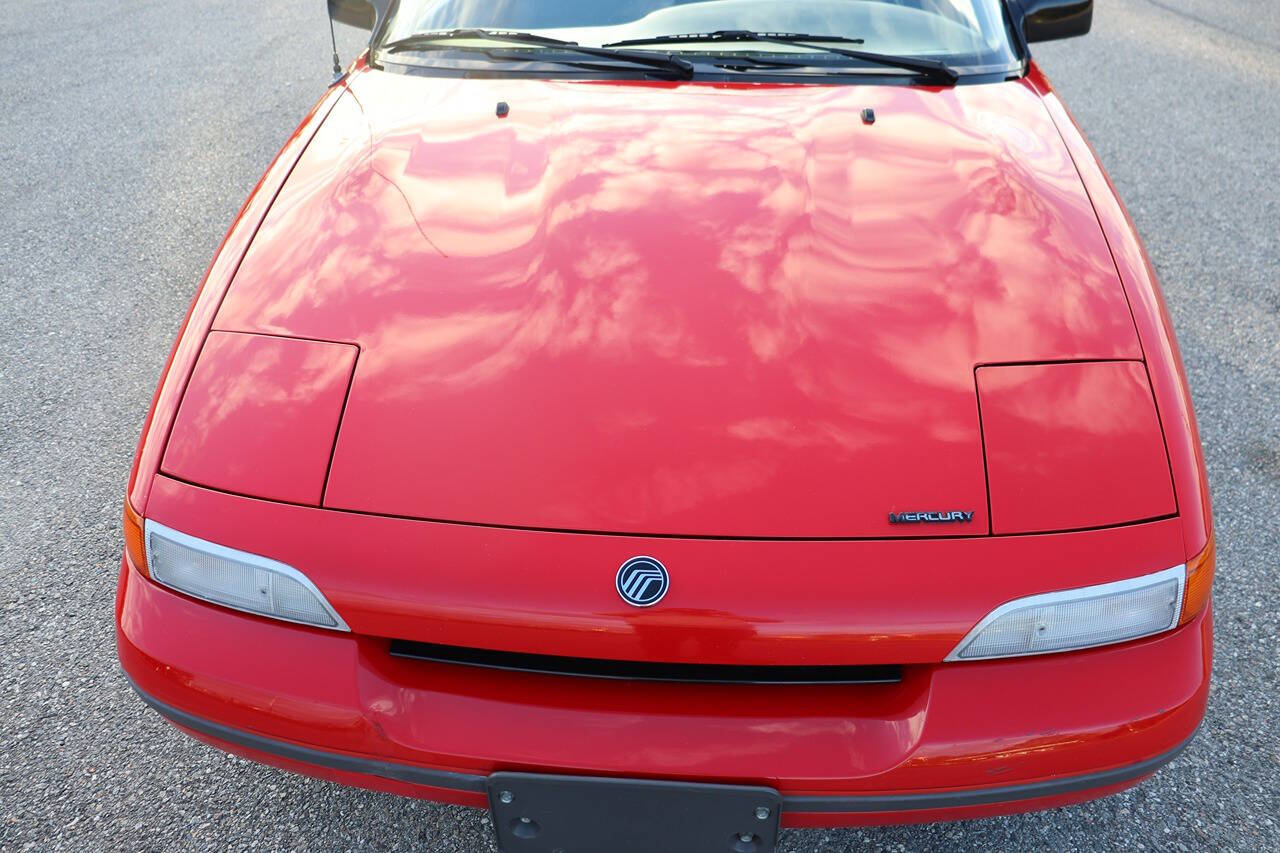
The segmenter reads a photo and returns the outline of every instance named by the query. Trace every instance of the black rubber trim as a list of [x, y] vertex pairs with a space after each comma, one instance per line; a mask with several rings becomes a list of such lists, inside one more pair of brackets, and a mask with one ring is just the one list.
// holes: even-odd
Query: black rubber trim
[[215, 723], [173, 707], [147, 694], [126, 673], [125, 677], [144, 702], [163, 716], [180, 726], [229, 743], [286, 759], [336, 770], [352, 772], [445, 789], [484, 793], [487, 776], [451, 772], [333, 752], [298, 745]]
[[[1032, 783], [957, 791], [878, 795], [820, 796], [783, 796], [783, 812], [836, 813], [890, 812], [974, 806], [1060, 795], [1104, 787], [1137, 779], [1150, 774], [1177, 757], [1195, 739], [1195, 732], [1183, 742], [1166, 753], [1138, 763], [1103, 771]], [[486, 791], [487, 776], [452, 772], [338, 753], [297, 745], [218, 724], [177, 709], [148, 695], [126, 673], [125, 678], [144, 702], [163, 716], [183, 727], [229, 743], [305, 764], [445, 789], [482, 793]]]
[[791, 812], [826, 813], [885, 812], [950, 808], [985, 805], [1055, 796], [1105, 787], [1135, 780], [1152, 773], [1177, 757], [1197, 736], [1195, 732], [1171, 751], [1144, 761], [1108, 770], [1031, 783], [968, 790], [887, 795], [821, 796], [784, 796], [784, 810]]
[[529, 673], [623, 680], [732, 684], [778, 685], [853, 684], [880, 684], [901, 682], [902, 668], [896, 665], [743, 665], [703, 664], [588, 658], [511, 652], [392, 639], [390, 646], [391, 656], [448, 664], [463, 665]]

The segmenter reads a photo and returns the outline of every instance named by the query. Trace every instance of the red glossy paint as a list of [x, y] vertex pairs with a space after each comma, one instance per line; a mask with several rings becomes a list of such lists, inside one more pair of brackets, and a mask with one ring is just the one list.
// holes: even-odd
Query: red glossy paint
[[1138, 332], [1165, 435], [1189, 559], [1206, 547], [1212, 534], [1212, 511], [1206, 470], [1194, 409], [1172, 323], [1154, 270], [1129, 215], [1094, 152], [1040, 68], [1033, 63], [1027, 79], [1041, 97], [1075, 163], [1082, 182], [1090, 196], [1124, 287]]
[[153, 401], [144, 423], [131, 471], [127, 499], [140, 514], [145, 513], [153, 477], [158, 471], [171, 428], [192, 370], [228, 287], [265, 214], [314, 134], [342, 94], [343, 89], [334, 87], [321, 98], [286, 142], [242, 207], [210, 264], [192, 302], [161, 375]]
[[[1026, 85], [961, 87], [940, 91], [901, 87], [683, 86], [636, 84], [619, 98], [616, 86], [521, 80], [455, 81], [370, 73], [357, 76], [267, 217], [215, 322], [219, 328], [359, 342], [363, 348], [326, 492], [326, 506], [425, 518], [561, 529], [692, 535], [797, 537], [967, 534], [987, 528], [982, 452], [971, 370], [976, 362], [1141, 357], [1121, 286], [1087, 197], [1040, 101]], [[921, 508], [974, 510], [973, 525], [938, 529], [890, 526], [887, 513]], [[508, 119], [494, 118], [491, 101], [512, 104]], [[880, 118], [870, 127], [859, 116], [866, 105]]]
[[[1195, 732], [1207, 699], [1211, 626], [1208, 614], [1170, 634], [1120, 646], [1042, 658], [910, 667], [900, 685], [758, 687], [734, 685], [644, 684], [484, 670], [391, 658], [384, 640], [290, 626], [197, 603], [147, 581], [126, 564], [120, 578], [118, 649], [125, 668], [142, 692], [162, 702], [242, 731], [333, 752], [469, 774], [511, 770], [767, 784], [790, 796], [956, 790], [1025, 783], [1131, 764], [1174, 748]], [[911, 820], [911, 812], [890, 815], [823, 815], [829, 824]], [[379, 777], [349, 775], [340, 780], [378, 787]], [[999, 812], [999, 807], [963, 809], [963, 816]], [[295, 764], [290, 767], [330, 778], [332, 772]], [[1097, 690], [1098, 683], [1124, 683], [1123, 691]], [[619, 749], [642, 739], [645, 749]], [[417, 795], [441, 799], [435, 789]], [[481, 796], [461, 800], [482, 806]]]
[[983, 367], [977, 371], [994, 533], [1022, 533], [1100, 527], [1173, 515], [1177, 509], [1160, 425], [1143, 363], [1126, 361]]
[[279, 501], [320, 505], [328, 464], [357, 352], [354, 346], [266, 336], [213, 332], [207, 337], [179, 410], [161, 467], [164, 473], [212, 488]]
[[[197, 537], [302, 567], [357, 634], [557, 655], [685, 662], [774, 664], [789, 660], [818, 664], [938, 663], [985, 614], [1010, 599], [1052, 590], [1104, 583], [1170, 568], [1186, 560], [1176, 519], [1063, 535], [855, 541], [767, 541], [587, 535], [426, 522], [252, 501], [160, 477], [153, 486], [150, 518]], [[637, 609], [622, 602], [613, 586], [614, 572], [627, 559], [638, 554], [658, 555], [674, 577], [661, 607]]]
[[[182, 596], [123, 566], [116, 609], [121, 664], [146, 696], [208, 725], [336, 755], [467, 774], [514, 770], [768, 784], [790, 797], [978, 791], [1131, 767], [1164, 755], [1191, 736], [1203, 715], [1212, 653], [1209, 609], [1178, 629], [1137, 642], [1053, 656], [943, 664], [954, 644], [993, 607], [1021, 596], [1124, 579], [1184, 564], [1211, 536], [1207, 487], [1186, 382], [1152, 270], [1106, 176], [1038, 68], [1020, 80], [955, 88], [607, 83], [401, 77], [358, 65], [303, 122], [246, 204], [206, 275], [161, 381], [129, 484], [129, 502], [144, 517], [195, 536], [282, 561], [311, 577], [353, 631], [339, 634], [239, 614]], [[388, 638], [547, 654], [725, 664], [903, 664], [901, 684], [764, 687], [619, 682], [483, 670], [391, 658]], [[886, 812], [784, 812], [792, 826], [949, 819], [1061, 805], [1123, 788], [1134, 778], [1069, 793], [975, 806]], [[483, 806], [483, 795], [292, 760], [200, 730], [200, 738], [278, 766], [399, 793]], [[636, 553], [658, 555], [674, 575], [669, 594], [654, 608], [629, 608], [612, 589], [616, 566]], [[891, 526], [889, 511], [972, 509], [969, 525]], [[643, 729], [646, 749], [619, 750]]]

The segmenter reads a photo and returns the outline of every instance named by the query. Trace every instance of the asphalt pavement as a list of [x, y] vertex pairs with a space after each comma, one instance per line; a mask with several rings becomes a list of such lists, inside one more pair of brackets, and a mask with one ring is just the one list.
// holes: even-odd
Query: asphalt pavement
[[[247, 763], [191, 741], [144, 707], [124, 681], [116, 664], [112, 618], [122, 492], [141, 421], [174, 334], [206, 265], [237, 209], [279, 146], [330, 80], [329, 39], [321, 0], [182, 2], [7, 0], [0, 13], [0, 252], [0, 849], [245, 849], [485, 851], [492, 847], [484, 813], [349, 789]], [[1035, 53], [1086, 130], [1128, 204], [1163, 281], [1196, 401], [1215, 502], [1218, 539], [1216, 662], [1208, 716], [1194, 745], [1151, 781], [1120, 796], [1044, 813], [930, 826], [784, 833], [783, 850], [1280, 849], [1280, 651], [1277, 647], [1280, 495], [1280, 5], [1272, 0], [1100, 0], [1092, 36], [1037, 48]], [[338, 34], [348, 59], [361, 39], [346, 29]]]

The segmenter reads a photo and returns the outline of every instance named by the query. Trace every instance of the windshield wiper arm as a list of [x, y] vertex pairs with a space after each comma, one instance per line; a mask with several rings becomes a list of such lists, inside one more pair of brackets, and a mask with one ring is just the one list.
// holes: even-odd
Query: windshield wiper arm
[[542, 36], [530, 33], [497, 31], [471, 28], [417, 34], [381, 45], [380, 50], [391, 52], [428, 49], [443, 47], [440, 43], [452, 40], [482, 40], [507, 43], [518, 46], [554, 48], [573, 53], [636, 64], [667, 73], [679, 79], [691, 79], [696, 71], [693, 64], [677, 57], [608, 47], [598, 48], [580, 45], [574, 42]]
[[872, 64], [905, 69], [951, 85], [958, 81], [958, 74], [943, 62], [929, 59], [884, 54], [831, 46], [831, 44], [861, 44], [864, 40], [837, 36], [827, 36], [796, 33], [777, 33], [742, 30], [720, 30], [708, 33], [695, 33], [632, 39], [604, 45], [605, 48], [612, 48], [648, 45], [675, 44], [689, 42], [752, 42], [773, 43], [805, 47], [817, 51], [853, 58]]

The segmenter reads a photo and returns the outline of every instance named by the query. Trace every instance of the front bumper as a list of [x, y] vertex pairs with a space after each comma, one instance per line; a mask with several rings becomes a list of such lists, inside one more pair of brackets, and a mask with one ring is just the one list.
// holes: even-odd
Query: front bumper
[[1211, 615], [1207, 612], [1183, 628], [1155, 638], [1085, 652], [997, 661], [907, 666], [901, 684], [773, 686], [637, 683], [489, 670], [392, 658], [383, 639], [309, 629], [236, 613], [188, 599], [145, 580], [126, 563], [122, 567], [117, 605], [119, 656], [129, 679], [148, 703], [200, 740], [260, 761], [335, 781], [472, 806], [485, 806], [484, 782], [489, 773], [504, 771], [652, 778], [768, 786], [782, 793], [784, 826], [818, 826], [944, 820], [1059, 806], [1118, 791], [1145, 778], [1176, 755], [1192, 737], [1205, 711], [1211, 663]]

